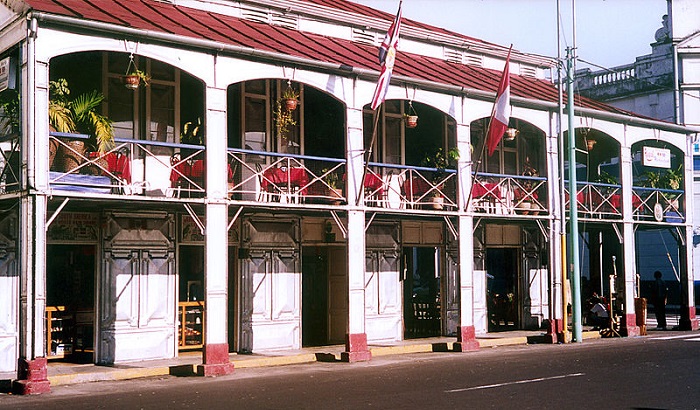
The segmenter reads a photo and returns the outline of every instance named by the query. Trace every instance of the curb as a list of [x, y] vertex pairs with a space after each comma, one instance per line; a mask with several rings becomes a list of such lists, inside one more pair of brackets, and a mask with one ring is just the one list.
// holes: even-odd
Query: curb
[[[174, 375], [196, 375], [196, 364], [163, 367], [120, 369], [116, 369], [108, 371], [76, 374], [62, 374], [47, 377], [52, 387], [56, 386], [99, 381], [116, 381], [147, 377]], [[319, 355], [326, 357], [334, 356], [336, 362], [340, 360], [334, 353], [317, 354], [313, 353], [306, 353], [296, 355], [271, 357], [249, 358], [241, 360], [231, 360], [235, 369], [267, 367], [310, 363], [328, 360], [320, 360]], [[402, 354], [423, 353], [452, 351], [452, 343], [427, 343], [425, 344], [414, 344], [399, 346], [385, 346], [369, 348], [372, 356], [377, 357]], [[510, 338], [478, 339], [480, 348], [489, 348], [512, 345], [528, 345], [528, 337], [512, 337]], [[583, 339], [596, 339], [601, 338], [600, 333], [593, 331], [583, 332]]]

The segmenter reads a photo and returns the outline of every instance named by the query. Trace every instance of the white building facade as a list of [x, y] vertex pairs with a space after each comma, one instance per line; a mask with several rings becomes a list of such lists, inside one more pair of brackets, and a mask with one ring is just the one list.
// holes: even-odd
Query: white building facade
[[[507, 48], [405, 21], [393, 79], [384, 103], [376, 113], [369, 108], [379, 71], [375, 52], [393, 16], [340, 0], [329, 6], [310, 1], [137, 1], [129, 12], [108, 0], [99, 9], [78, 1], [71, 10], [44, 0], [6, 2], [2, 9], [1, 59], [6, 63], [9, 82], [2, 94], [5, 133], [0, 142], [3, 152], [0, 281], [0, 372], [16, 372], [19, 393], [48, 392], [47, 361], [55, 358], [99, 364], [171, 358], [188, 349], [202, 349], [201, 376], [231, 373], [230, 352], [258, 352], [345, 343], [344, 361], [371, 360], [369, 345], [422, 337], [451, 336], [460, 351], [478, 350], [477, 334], [505, 330], [545, 328], [552, 343], [564, 337], [562, 234], [571, 188], [560, 185], [557, 89], [544, 77], [553, 60], [512, 51], [511, 63], [512, 111], [509, 131], [492, 156], [480, 155]], [[578, 183], [576, 189], [586, 265], [591, 273], [583, 291], [612, 294], [622, 334], [640, 335], [636, 314], [639, 232], [661, 227], [674, 232], [678, 241], [692, 242], [692, 210], [684, 205], [692, 193], [690, 138], [687, 128], [639, 117], [584, 98], [575, 109]], [[113, 122], [114, 146], [101, 151], [88, 131], [61, 132], [49, 113], [59, 104], [75, 109], [76, 98], [95, 91], [105, 96], [96, 109]], [[650, 147], [684, 170], [676, 189], [635, 186], [634, 156]], [[679, 274], [684, 282], [681, 328], [696, 329], [690, 255], [680, 252]], [[125, 87], [125, 77], [137, 68], [149, 76], [137, 86]], [[291, 89], [298, 106], [293, 108], [284, 101]], [[420, 117], [415, 127], [405, 119], [414, 114]]]

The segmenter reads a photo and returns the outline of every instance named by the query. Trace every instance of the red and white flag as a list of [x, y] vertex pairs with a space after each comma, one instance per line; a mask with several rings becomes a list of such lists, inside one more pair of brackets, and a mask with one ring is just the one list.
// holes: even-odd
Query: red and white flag
[[497, 93], [493, 111], [490, 122], [488, 135], [486, 140], [488, 151], [490, 157], [498, 145], [508, 126], [510, 115], [510, 92], [509, 69], [509, 62], [512, 45], [508, 53]]
[[398, 45], [402, 11], [401, 12], [401, 2], [395, 19], [392, 23], [380, 47], [378, 56], [380, 64], [382, 65], [381, 73], [372, 99], [371, 107], [374, 111], [384, 100], [389, 86], [396, 55], [396, 51]]

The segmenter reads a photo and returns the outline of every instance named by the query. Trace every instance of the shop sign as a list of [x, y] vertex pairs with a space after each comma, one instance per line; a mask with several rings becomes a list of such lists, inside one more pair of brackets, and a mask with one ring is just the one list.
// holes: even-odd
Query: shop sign
[[0, 60], [0, 92], [5, 90], [9, 88], [10, 70], [10, 56]]
[[[180, 241], [184, 243], [191, 242], [197, 243], [204, 242], [205, 238], [195, 220], [189, 215], [181, 215], [181, 230]], [[238, 225], [234, 224], [228, 231], [228, 239], [230, 246], [238, 242]], [[206, 218], [199, 216], [201, 223], [206, 227]]]
[[69, 241], [96, 241], [98, 238], [98, 215], [93, 213], [84, 213], [62, 212], [52, 223], [49, 228], [48, 234], [48, 238], [52, 240]]
[[671, 169], [671, 154], [669, 149], [662, 148], [648, 147], [644, 146], [643, 149], [642, 161], [642, 165], [645, 166]]

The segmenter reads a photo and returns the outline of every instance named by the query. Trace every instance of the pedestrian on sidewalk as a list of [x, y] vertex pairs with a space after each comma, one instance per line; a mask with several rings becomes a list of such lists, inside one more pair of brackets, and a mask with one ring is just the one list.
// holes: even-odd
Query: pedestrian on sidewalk
[[654, 274], [655, 281], [652, 285], [651, 301], [654, 306], [654, 310], [657, 323], [657, 329], [666, 330], [666, 319], [665, 308], [667, 301], [667, 294], [668, 290], [666, 285], [662, 278], [662, 273], [659, 271], [655, 271]]

